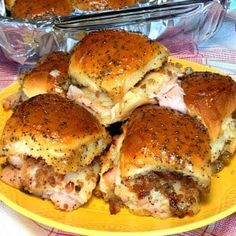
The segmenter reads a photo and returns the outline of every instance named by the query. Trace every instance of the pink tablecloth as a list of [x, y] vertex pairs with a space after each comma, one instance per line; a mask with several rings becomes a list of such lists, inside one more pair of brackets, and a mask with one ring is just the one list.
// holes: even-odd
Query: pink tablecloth
[[[227, 19], [224, 24], [222, 29], [217, 33], [215, 37], [197, 46], [196, 44], [181, 45], [180, 49], [179, 44], [181, 43], [172, 41], [171, 45], [169, 47], [174, 56], [205, 64], [216, 67], [221, 70], [231, 75], [236, 75], [236, 34], [235, 29], [236, 25], [234, 20]], [[1, 224], [0, 231], [0, 236], [12, 236], [16, 235], [21, 236], [46, 236], [73, 235], [65, 232], [39, 224], [20, 215], [7, 207], [4, 203], [0, 202], [0, 220]], [[209, 236], [236, 236], [236, 213], [220, 221], [196, 230], [177, 235], [179, 236]], [[19, 65], [11, 63], [4, 58], [0, 51], [0, 90], [8, 85], [17, 78], [17, 75], [20, 69]]]

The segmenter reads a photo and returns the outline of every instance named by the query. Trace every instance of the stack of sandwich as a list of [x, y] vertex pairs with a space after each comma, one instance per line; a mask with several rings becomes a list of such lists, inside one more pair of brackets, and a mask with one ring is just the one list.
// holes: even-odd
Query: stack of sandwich
[[191, 216], [198, 212], [201, 199], [209, 193], [212, 175], [229, 163], [236, 149], [236, 82], [228, 76], [206, 72], [197, 72], [186, 70], [179, 65], [168, 61], [168, 50], [158, 42], [149, 40], [146, 36], [135, 33], [111, 30], [89, 32], [78, 44], [69, 55], [62, 52], [54, 52], [40, 59], [35, 68], [21, 75], [19, 79], [21, 86], [17, 94], [12, 95], [3, 102], [4, 108], [14, 110], [6, 124], [1, 140], [1, 157], [4, 162], [2, 166], [1, 180], [10, 185], [21, 190], [52, 201], [61, 210], [71, 211], [85, 204], [94, 195], [103, 198], [110, 206], [110, 212], [115, 215], [122, 207], [126, 207], [136, 214], [164, 218], [174, 216], [178, 217]]

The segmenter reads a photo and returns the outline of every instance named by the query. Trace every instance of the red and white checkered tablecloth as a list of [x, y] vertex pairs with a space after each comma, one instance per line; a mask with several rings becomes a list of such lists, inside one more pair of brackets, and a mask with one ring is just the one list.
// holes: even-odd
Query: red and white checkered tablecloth
[[[203, 64], [213, 66], [231, 75], [236, 75], [236, 24], [234, 20], [227, 19], [224, 23], [222, 28], [216, 35], [216, 36], [206, 42], [199, 45], [191, 44], [187, 44], [179, 46], [180, 42], [175, 42], [172, 38], [168, 46], [173, 56], [182, 58]], [[70, 236], [74, 234], [61, 231], [57, 229], [45, 226], [24, 217], [7, 207], [4, 203], [0, 202], [0, 220], [1, 224], [0, 231], [0, 236], [12, 236], [16, 235], [21, 236], [33, 236], [37, 235], [42, 236]], [[212, 224], [196, 230], [180, 234], [177, 236], [236, 236], [236, 213], [229, 216], [224, 219]], [[20, 69], [20, 65], [7, 61], [0, 50], [0, 90], [12, 83], [16, 79]]]

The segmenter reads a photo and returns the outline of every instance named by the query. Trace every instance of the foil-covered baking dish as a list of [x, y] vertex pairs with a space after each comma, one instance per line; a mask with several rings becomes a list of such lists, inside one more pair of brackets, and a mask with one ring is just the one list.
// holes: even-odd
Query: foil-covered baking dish
[[229, 8], [230, 2], [226, 0], [166, 0], [162, 1], [158, 0], [153, 0], [141, 3], [134, 6], [119, 10], [111, 10], [94, 12], [90, 11], [74, 11], [70, 16], [62, 17], [56, 17], [49, 20], [18, 20], [8, 17], [3, 0], [0, 0], [0, 45], [1, 49], [7, 58], [21, 64], [29, 64], [34, 62], [37, 57], [56, 50], [70, 51], [74, 44], [78, 42], [84, 35], [88, 31], [106, 28], [116, 28], [132, 31], [141, 32], [152, 39], [158, 39], [167, 45], [174, 42], [181, 44], [189, 43], [191, 41], [198, 43], [212, 36], [220, 27], [225, 13], [225, 9]]

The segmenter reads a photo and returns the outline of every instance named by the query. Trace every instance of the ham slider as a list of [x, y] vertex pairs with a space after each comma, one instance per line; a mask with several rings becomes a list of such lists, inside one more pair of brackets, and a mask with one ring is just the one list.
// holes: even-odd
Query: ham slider
[[192, 216], [198, 212], [200, 199], [209, 192], [211, 180], [211, 172], [210, 163], [211, 157], [210, 153], [209, 136], [204, 126], [197, 120], [190, 116], [171, 109], [152, 105], [146, 105], [134, 111], [127, 122], [123, 127], [123, 133], [115, 139], [108, 152], [103, 158], [98, 194], [110, 203], [110, 209], [111, 213], [116, 213], [122, 204], [128, 207], [133, 213], [141, 215], [150, 215], [154, 217], [166, 218], [171, 216], [182, 217], [188, 215]]
[[89, 200], [96, 185], [100, 168], [98, 158], [106, 148], [110, 142], [110, 137], [103, 126], [85, 109], [55, 94], [46, 94], [36, 96], [20, 104], [5, 125], [1, 140], [1, 157], [6, 159], [1, 173], [1, 180], [14, 187], [52, 201], [57, 208], [68, 211], [78, 208]]
[[[68, 98], [69, 98], [82, 105], [96, 116], [102, 124], [107, 126], [118, 121], [126, 119], [131, 112], [138, 106], [149, 103], [157, 103], [160, 97], [169, 97], [168, 92], [176, 93], [177, 100], [181, 100], [183, 96], [182, 90], [176, 82], [178, 76], [179, 70], [172, 65], [167, 63], [168, 52], [166, 48], [158, 42], [150, 40], [146, 36], [136, 33], [112, 30], [103, 30], [89, 33], [82, 40], [74, 49], [72, 53], [69, 68], [69, 74], [72, 80], [73, 85], [71, 85], [68, 91]], [[164, 68], [161, 67], [165, 64]]]
[[56, 16], [67, 16], [72, 13], [74, 9], [85, 11], [100, 11], [105, 10], [120, 9], [126, 7], [131, 6], [139, 2], [138, 0], [92, 0], [94, 1], [88, 0], [37, 0], [39, 1], [33, 0], [23, 0], [25, 1], [17, 0], [5, 0], [5, 3], [8, 10], [11, 11], [13, 17], [19, 19], [29, 19], [48, 18]]
[[64, 52], [58, 51], [54, 52], [48, 54], [40, 59], [37, 64], [36, 67], [27, 73], [21, 78], [22, 84], [22, 90], [25, 96], [28, 98], [41, 94], [48, 93], [56, 93], [62, 96], [65, 96], [69, 86], [68, 70], [69, 62], [69, 54]]
[[209, 72], [195, 72], [181, 78], [181, 86], [185, 92], [184, 100], [189, 114], [200, 119], [207, 129], [210, 134], [213, 169], [216, 172], [220, 171], [229, 162], [236, 150], [236, 83], [231, 77]]
[[7, 0], [6, 2], [8, 7], [11, 11], [12, 18], [13, 17], [19, 19], [32, 19], [45, 18], [49, 18], [57, 16], [65, 16], [70, 15], [73, 10], [73, 8], [71, 0], [23, 0], [25, 1], [19, 0]]
[[57, 51], [58, 52], [53, 52], [40, 58], [38, 62], [35, 67], [31, 70], [27, 72], [22, 74], [19, 79], [21, 86], [17, 93], [10, 96], [4, 100], [3, 105], [5, 110], [11, 109], [19, 105], [19, 103], [39, 94], [51, 93], [55, 93], [65, 97], [70, 83], [68, 76], [69, 56], [68, 54], [63, 52]]

